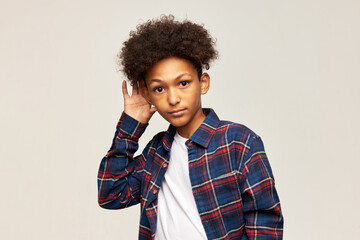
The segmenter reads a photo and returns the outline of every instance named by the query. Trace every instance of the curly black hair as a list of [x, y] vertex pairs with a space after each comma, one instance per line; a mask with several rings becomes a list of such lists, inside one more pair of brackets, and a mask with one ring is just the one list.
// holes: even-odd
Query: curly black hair
[[158, 19], [149, 20], [137, 26], [136, 31], [131, 31], [129, 35], [129, 39], [123, 43], [122, 49], [118, 56], [119, 58], [119, 63], [123, 66], [122, 70], [132, 85], [145, 80], [145, 75], [151, 66], [163, 59], [170, 57], [177, 57], [185, 59], [191, 62], [197, 71], [200, 79], [202, 68], [209, 69], [209, 63], [213, 60], [217, 58], [218, 54], [214, 47], [215, 41], [203, 26], [186, 20], [182, 22], [176, 21], [173, 15], [163, 15]]

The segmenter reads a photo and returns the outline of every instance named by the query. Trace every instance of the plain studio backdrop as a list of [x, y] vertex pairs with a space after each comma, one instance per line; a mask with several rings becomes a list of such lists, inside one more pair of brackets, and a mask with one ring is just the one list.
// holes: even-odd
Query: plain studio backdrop
[[[0, 239], [87, 239], [137, 239], [140, 207], [136, 206], [122, 210], [103, 210], [97, 204], [97, 171], [101, 160], [110, 147], [116, 124], [123, 109], [121, 83], [124, 78], [117, 65], [116, 56], [129, 34], [140, 23], [163, 14], [173, 14], [180, 20], [187, 19], [204, 24], [216, 40], [220, 56], [208, 72], [211, 77], [211, 89], [203, 98], [203, 107], [213, 107], [221, 119], [243, 123], [262, 137], [274, 173], [285, 220], [284, 239], [295, 240], [314, 239], [356, 239], [360, 234], [359, 140], [360, 124], [360, 2], [355, 0], [332, 0], [194, 1], [128, 1], [116, 0], [102, 1], [76, 0], [40, 1], [0, 0], [0, 91], [1, 123], [0, 146], [1, 172]], [[168, 124], [156, 113], [140, 142], [140, 151], [154, 134], [167, 128]]]

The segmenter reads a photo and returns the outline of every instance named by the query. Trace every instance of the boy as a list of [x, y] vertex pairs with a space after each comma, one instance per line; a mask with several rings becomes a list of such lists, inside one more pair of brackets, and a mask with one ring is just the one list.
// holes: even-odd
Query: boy
[[[126, 83], [123, 81], [124, 110], [118, 124], [111, 148], [102, 160], [98, 175], [99, 205], [104, 208], [113, 209], [124, 208], [141, 203], [141, 213], [139, 239], [186, 239], [282, 239], [283, 220], [279, 200], [275, 189], [273, 176], [260, 137], [243, 125], [219, 120], [213, 109], [202, 109], [200, 96], [208, 91], [210, 84], [210, 75], [202, 72], [203, 68], [209, 69], [209, 63], [217, 57], [213, 39], [203, 27], [188, 21], [178, 22], [171, 15], [162, 17], [158, 20], [149, 21], [137, 27], [137, 31], [131, 32], [129, 40], [124, 43], [120, 57], [124, 72], [132, 84], [132, 96], [128, 94]], [[156, 134], [138, 157], [133, 156], [138, 147], [138, 140], [155, 111], [170, 123], [169, 130]]]

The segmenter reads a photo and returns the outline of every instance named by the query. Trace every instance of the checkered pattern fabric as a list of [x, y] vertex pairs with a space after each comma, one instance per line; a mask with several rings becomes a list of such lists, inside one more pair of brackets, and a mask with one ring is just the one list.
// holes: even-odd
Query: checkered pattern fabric
[[[275, 188], [273, 175], [260, 137], [243, 125], [227, 121], [220, 121], [213, 109], [203, 109], [206, 119], [186, 143], [188, 149], [189, 173], [193, 193], [201, 220], [207, 235], [208, 239], [234, 239], [245, 240], [282, 239], [283, 231], [283, 219], [279, 199]], [[112, 145], [106, 156], [102, 159], [98, 175], [98, 200], [101, 207], [109, 209], [119, 209], [141, 203], [141, 214], [139, 236], [141, 240], [154, 239], [157, 219], [157, 196], [169, 162], [169, 154], [176, 129], [171, 124], [167, 131], [158, 133], [147, 145], [140, 156], [134, 157], [134, 154], [138, 148], [138, 140], [148, 125], [143, 124], [123, 113], [118, 123]]]

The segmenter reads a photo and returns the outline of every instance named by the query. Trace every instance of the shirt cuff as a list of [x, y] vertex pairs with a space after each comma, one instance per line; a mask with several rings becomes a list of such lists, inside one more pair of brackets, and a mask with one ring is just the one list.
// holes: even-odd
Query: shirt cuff
[[138, 121], [130, 116], [124, 112], [122, 112], [120, 119], [117, 124], [117, 127], [119, 131], [119, 136], [122, 137], [129, 137], [133, 139], [139, 139], [140, 137], [143, 133], [148, 125], [148, 123], [145, 124]]

